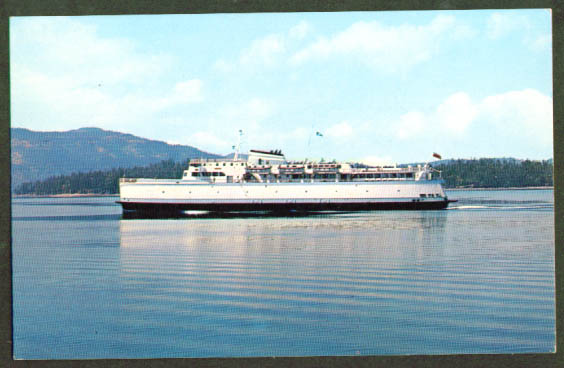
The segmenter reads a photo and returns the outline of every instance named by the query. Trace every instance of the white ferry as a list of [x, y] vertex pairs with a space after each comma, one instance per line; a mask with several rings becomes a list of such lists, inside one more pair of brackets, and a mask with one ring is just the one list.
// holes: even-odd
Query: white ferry
[[134, 211], [154, 214], [168, 214], [186, 211], [212, 211], [223, 212], [256, 211], [288, 212], [297, 211], [336, 211], [445, 209], [452, 200], [448, 199], [444, 192], [439, 172], [427, 164], [403, 167], [389, 166], [360, 167], [345, 163], [289, 162], [279, 150], [270, 151], [250, 150], [247, 159], [239, 158], [237, 152], [233, 159], [199, 159], [191, 160], [181, 179], [157, 179], [121, 178], [119, 184], [121, 204], [124, 212]]

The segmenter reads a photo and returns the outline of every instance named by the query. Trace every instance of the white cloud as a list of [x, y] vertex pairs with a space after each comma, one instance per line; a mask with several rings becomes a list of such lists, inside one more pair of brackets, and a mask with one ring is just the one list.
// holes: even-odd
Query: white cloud
[[353, 160], [356, 162], [364, 163], [364, 164], [372, 166], [379, 166], [392, 165], [395, 163], [394, 162], [390, 156], [378, 157], [380, 156], [367, 156], [358, 160]]
[[133, 104], [139, 104], [138, 108], [146, 112], [157, 112], [174, 106], [190, 104], [200, 102], [204, 100], [202, 93], [203, 83], [200, 79], [193, 79], [187, 81], [177, 82], [173, 88], [165, 95], [161, 97], [128, 95], [124, 99]]
[[203, 100], [202, 91], [202, 81], [198, 79], [194, 79], [183, 82], [178, 82], [175, 86], [173, 92], [173, 102], [184, 103], [199, 102]]
[[239, 67], [272, 67], [280, 64], [280, 62], [286, 59], [286, 55], [289, 49], [297, 42], [301, 41], [309, 35], [312, 29], [311, 24], [302, 20], [301, 22], [292, 27], [286, 32], [278, 34], [270, 34], [252, 41], [250, 45], [242, 50], [237, 60], [231, 61], [220, 59], [213, 64], [213, 68], [224, 73], [231, 73]]
[[398, 126], [396, 134], [398, 138], [403, 139], [414, 137], [418, 135], [424, 129], [425, 125], [425, 115], [419, 112], [410, 112], [405, 114], [400, 117]]
[[346, 121], [342, 122], [334, 125], [326, 129], [323, 134], [329, 137], [337, 139], [347, 139], [353, 136], [354, 132], [353, 127]]
[[207, 131], [199, 131], [189, 136], [186, 144], [187, 144], [208, 150], [217, 152], [222, 150], [223, 152], [231, 150], [232, 144], [222, 139], [217, 137], [214, 133]]
[[444, 129], [455, 134], [460, 134], [464, 132], [468, 126], [474, 119], [477, 113], [477, 108], [475, 107], [467, 94], [463, 92], [459, 92], [450, 96], [442, 103], [437, 107], [437, 119]]
[[[311, 60], [322, 60], [332, 56], [347, 56], [355, 58], [367, 65], [379, 69], [383, 69], [387, 71], [396, 71], [400, 68], [408, 68], [429, 59], [437, 48], [439, 38], [456, 28], [454, 16], [448, 16], [438, 15], [429, 25], [421, 26], [404, 25], [398, 26], [386, 26], [376, 22], [367, 22], [361, 21], [353, 24], [343, 31], [336, 34], [330, 38], [320, 38], [316, 42], [297, 52], [291, 57], [290, 62], [295, 66]], [[464, 34], [461, 29], [459, 36]], [[470, 34], [467, 28], [466, 35]]]
[[513, 13], [494, 13], [488, 18], [487, 22], [486, 35], [491, 39], [496, 40], [500, 40], [510, 35], [519, 35], [522, 39], [523, 44], [532, 51], [538, 52], [550, 49], [552, 45], [552, 37], [550, 33], [539, 33], [531, 23], [528, 18], [522, 15], [517, 15]]
[[309, 136], [311, 134], [309, 130], [305, 128], [302, 127], [298, 127], [288, 132], [284, 132], [282, 135], [282, 139], [287, 140], [294, 141], [298, 140], [299, 141], [305, 141]]
[[312, 27], [309, 23], [305, 21], [302, 21], [293, 27], [289, 30], [289, 37], [301, 40], [307, 36], [307, 34], [311, 32]]
[[518, 16], [514, 14], [506, 13], [494, 13], [490, 15], [487, 21], [487, 25], [486, 32], [487, 36], [492, 39], [498, 39], [503, 37], [519, 29], [528, 28], [528, 22], [526, 18], [522, 16]]
[[533, 51], [538, 52], [551, 49], [552, 45], [552, 35], [550, 34], [542, 34], [533, 39], [526, 38], [524, 41], [527, 46]]
[[220, 72], [227, 73], [231, 72], [233, 71], [235, 66], [227, 61], [223, 59], [218, 59], [213, 65], [213, 69], [214, 69]]
[[[261, 98], [256, 97], [239, 103], [218, 107], [212, 119], [206, 122], [208, 126], [216, 132], [220, 129], [224, 129], [227, 121], [232, 129], [231, 131], [234, 135], [240, 128], [243, 132], [242, 141], [243, 146], [249, 144], [253, 147], [258, 144], [263, 144], [277, 141], [278, 136], [271, 130], [265, 130], [262, 126], [263, 122], [272, 116], [275, 111], [275, 105], [269, 101]], [[222, 131], [221, 136], [230, 133]], [[233, 144], [228, 145], [229, 150]], [[236, 136], [232, 137], [236, 142]]]
[[272, 115], [274, 107], [271, 103], [263, 99], [254, 97], [247, 101], [237, 105], [228, 107], [224, 110], [224, 114], [228, 119], [232, 119], [235, 121], [258, 122], [262, 121]]
[[[25, 63], [34, 67], [39, 67], [51, 75], [65, 76], [72, 79], [75, 83], [89, 85], [102, 83], [106, 85], [114, 85], [125, 81], [129, 83], [142, 83], [148, 78], [156, 78], [171, 64], [171, 58], [165, 55], [142, 53], [131, 41], [121, 38], [104, 38], [99, 35], [96, 27], [65, 17], [35, 17], [19, 19], [13, 23], [11, 30], [11, 41], [12, 49], [17, 51], [12, 60], [17, 64]], [[34, 56], [33, 60], [23, 58], [28, 54], [17, 55], [19, 48], [33, 50]]]
[[240, 57], [240, 63], [243, 65], [255, 65], [270, 66], [275, 64], [279, 58], [279, 57], [285, 50], [285, 43], [283, 37], [278, 35], [273, 34], [257, 40], [253, 41], [250, 47], [244, 50], [243, 51]]
[[150, 115], [176, 105], [199, 102], [203, 100], [202, 90], [203, 82], [198, 79], [179, 81], [167, 90], [154, 90], [155, 81], [171, 66], [172, 58], [165, 55], [147, 53], [129, 40], [117, 38], [106, 38], [100, 35], [97, 28], [74, 19], [63, 17], [21, 18], [11, 24], [11, 71], [12, 121], [16, 124], [24, 124], [33, 129], [61, 130], [75, 128], [78, 124], [130, 131], [133, 124], [146, 120]]
[[533, 89], [526, 89], [518, 91], [512, 91], [505, 93], [488, 97], [483, 100], [479, 106], [480, 114], [480, 118], [485, 120], [500, 127], [506, 128], [508, 133], [517, 134], [537, 141], [543, 144], [552, 144], [553, 122], [553, 102], [551, 97], [544, 95], [538, 91]]
[[532, 89], [526, 89], [488, 96], [475, 104], [465, 92], [459, 92], [449, 96], [439, 105], [434, 112], [426, 114], [416, 111], [410, 112], [401, 116], [394, 127], [397, 137], [401, 139], [416, 139], [421, 140], [430, 139], [439, 135], [444, 138], [454, 139], [467, 137], [473, 127], [490, 133], [489, 137], [496, 135], [507, 137], [511, 136], [529, 140], [545, 146], [552, 144], [552, 129], [553, 125], [552, 112], [552, 98]]
[[475, 37], [478, 33], [477, 30], [467, 25], [463, 24], [456, 26], [452, 32], [451, 31], [451, 36], [453, 39], [458, 41]]

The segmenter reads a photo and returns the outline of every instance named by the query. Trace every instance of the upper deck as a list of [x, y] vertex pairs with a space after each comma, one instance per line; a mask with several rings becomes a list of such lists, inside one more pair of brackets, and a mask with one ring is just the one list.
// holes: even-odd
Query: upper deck
[[406, 181], [433, 180], [433, 172], [441, 173], [426, 165], [420, 165], [403, 167], [389, 166], [367, 166], [359, 167], [355, 164], [331, 162], [332, 163], [305, 161], [286, 161], [280, 151], [267, 151], [251, 150], [247, 159], [237, 158], [203, 159], [194, 159], [189, 162], [188, 169], [184, 171], [183, 176], [180, 180], [184, 182], [201, 183], [267, 183], [318, 182], [363, 182], [386, 181]]

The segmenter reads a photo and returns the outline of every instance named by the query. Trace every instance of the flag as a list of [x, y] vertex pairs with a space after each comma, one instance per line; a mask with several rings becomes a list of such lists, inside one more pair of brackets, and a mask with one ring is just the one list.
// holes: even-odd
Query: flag
[[442, 156], [441, 155], [437, 153], [433, 153], [433, 157], [437, 158], [438, 159], [442, 159]]
[[324, 137], [323, 136], [323, 134], [318, 131], [316, 132], [316, 136]]

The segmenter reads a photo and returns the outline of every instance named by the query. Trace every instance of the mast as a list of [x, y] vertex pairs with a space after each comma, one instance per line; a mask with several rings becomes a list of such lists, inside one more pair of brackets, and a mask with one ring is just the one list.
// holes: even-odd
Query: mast
[[238, 158], [240, 147], [241, 141], [241, 137], [243, 133], [241, 129], [240, 128], [239, 133], [238, 140], [234, 157], [234, 161], [236, 161]]

